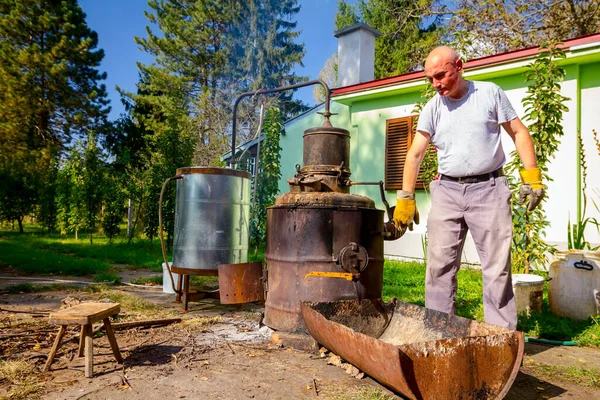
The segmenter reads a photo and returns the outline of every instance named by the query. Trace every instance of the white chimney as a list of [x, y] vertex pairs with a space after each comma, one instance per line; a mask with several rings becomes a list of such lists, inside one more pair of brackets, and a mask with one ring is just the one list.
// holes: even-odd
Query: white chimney
[[375, 43], [375, 39], [382, 35], [379, 31], [363, 23], [358, 23], [335, 32], [334, 35], [338, 40], [338, 87], [342, 87], [374, 80]]

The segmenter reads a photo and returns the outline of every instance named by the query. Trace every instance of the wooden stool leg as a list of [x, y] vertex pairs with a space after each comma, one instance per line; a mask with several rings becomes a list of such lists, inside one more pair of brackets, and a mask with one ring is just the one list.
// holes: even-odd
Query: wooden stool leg
[[102, 321], [104, 322], [105, 330], [106, 334], [111, 346], [114, 355], [118, 363], [122, 364], [123, 362], [120, 352], [109, 318], [106, 318]]
[[82, 325], [81, 327], [79, 341], [78, 357], [82, 357], [84, 356], [85, 344], [85, 325]]
[[61, 344], [62, 337], [63, 337], [66, 330], [66, 326], [65, 325], [61, 325], [48, 357], [47, 361], [43, 369], [43, 373], [49, 371], [50, 367], [59, 348]]
[[85, 329], [85, 377], [90, 379], [93, 375], [93, 339], [92, 324], [84, 325]]

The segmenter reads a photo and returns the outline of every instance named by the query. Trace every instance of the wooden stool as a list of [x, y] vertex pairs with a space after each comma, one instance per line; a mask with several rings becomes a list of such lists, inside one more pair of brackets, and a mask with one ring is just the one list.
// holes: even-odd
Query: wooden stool
[[68, 325], [76, 324], [81, 325], [78, 356], [81, 357], [85, 354], [85, 377], [90, 378], [93, 374], [93, 369], [92, 324], [101, 320], [104, 322], [104, 327], [114, 355], [118, 363], [123, 362], [115, 336], [110, 322], [109, 317], [117, 314], [120, 310], [120, 304], [116, 303], [81, 303], [81, 304], [50, 314], [49, 318], [49, 322], [53, 324], [61, 325], [57, 336], [52, 347], [46, 363], [42, 372], [48, 371], [61, 344], [61, 340], [64, 335]]

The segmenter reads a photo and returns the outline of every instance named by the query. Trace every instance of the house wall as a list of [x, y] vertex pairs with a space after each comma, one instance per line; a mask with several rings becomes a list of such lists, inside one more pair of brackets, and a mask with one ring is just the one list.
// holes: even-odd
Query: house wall
[[[569, 216], [574, 223], [577, 215], [578, 173], [579, 169], [577, 131], [581, 129], [587, 157], [588, 172], [587, 179], [588, 187], [586, 191], [588, 198], [587, 216], [594, 216], [600, 220], [600, 213], [591, 202], [592, 197], [600, 207], [600, 174], [593, 173], [600, 170], [600, 156], [593, 140], [592, 129], [596, 129], [600, 135], [600, 87], [599, 63], [565, 66], [567, 75], [560, 91], [571, 99], [565, 103], [569, 109], [563, 116], [564, 135], [555, 158], [549, 168], [549, 174], [555, 181], [546, 183], [548, 187], [545, 209], [551, 225], [546, 231], [546, 241], [566, 249], [567, 227]], [[332, 101], [332, 111], [340, 114], [331, 118], [334, 126], [348, 129], [351, 134], [351, 180], [356, 181], [378, 181], [384, 179], [385, 163], [385, 122], [389, 119], [414, 115], [415, 102], [419, 101], [423, 85], [415, 85], [406, 91], [387, 96], [353, 101], [348, 106]], [[285, 179], [294, 176], [296, 163], [302, 164], [302, 135], [304, 130], [322, 124], [322, 116], [311, 113], [286, 126], [286, 135], [281, 139], [282, 155], [282, 180], [279, 185], [281, 192], [290, 191]], [[423, 242], [426, 232], [426, 223], [430, 202], [428, 191], [418, 190], [417, 195], [417, 204], [421, 217], [421, 222], [412, 232], [408, 232], [399, 240], [385, 243], [384, 253], [388, 257], [423, 258]], [[523, 118], [525, 112], [521, 103], [527, 88], [521, 68], [511, 74], [503, 71], [501, 76], [479, 75], [475, 72], [466, 73], [467, 79], [492, 81], [504, 89], [518, 115]], [[384, 209], [377, 186], [353, 186], [351, 192], [373, 198], [378, 208]], [[469, 234], [463, 254], [463, 262], [478, 263], [479, 261], [473, 242]], [[515, 148], [509, 136], [505, 134], [502, 140], [507, 159]], [[596, 227], [589, 225], [585, 236], [591, 242], [600, 242]], [[395, 205], [396, 192], [389, 191], [385, 194], [391, 206]]]
[[[600, 221], [600, 173], [600, 149], [594, 140], [592, 130], [597, 132], [597, 139], [600, 140], [600, 63], [591, 63], [580, 66], [579, 71], [581, 95], [581, 129], [583, 146], [585, 151], [587, 167], [587, 188], [585, 191], [587, 198], [587, 205], [586, 216], [595, 218]], [[596, 227], [590, 224], [586, 230], [586, 239], [596, 245], [600, 244], [600, 236]], [[593, 204], [596, 203], [597, 207]]]

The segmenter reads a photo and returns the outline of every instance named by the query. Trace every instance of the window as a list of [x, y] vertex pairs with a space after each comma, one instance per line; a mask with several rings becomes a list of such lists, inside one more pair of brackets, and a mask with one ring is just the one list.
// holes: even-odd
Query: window
[[254, 179], [255, 175], [256, 176], [255, 166], [256, 162], [256, 158], [255, 156], [251, 156], [248, 158], [247, 171], [249, 171]]
[[[402, 189], [402, 181], [407, 152], [411, 145], [414, 135], [414, 130], [416, 127], [416, 120], [418, 116], [411, 116], [401, 118], [386, 120], [386, 139], [385, 162], [385, 190], [397, 190]], [[415, 189], [425, 189], [425, 182], [419, 177], [416, 183]]]

